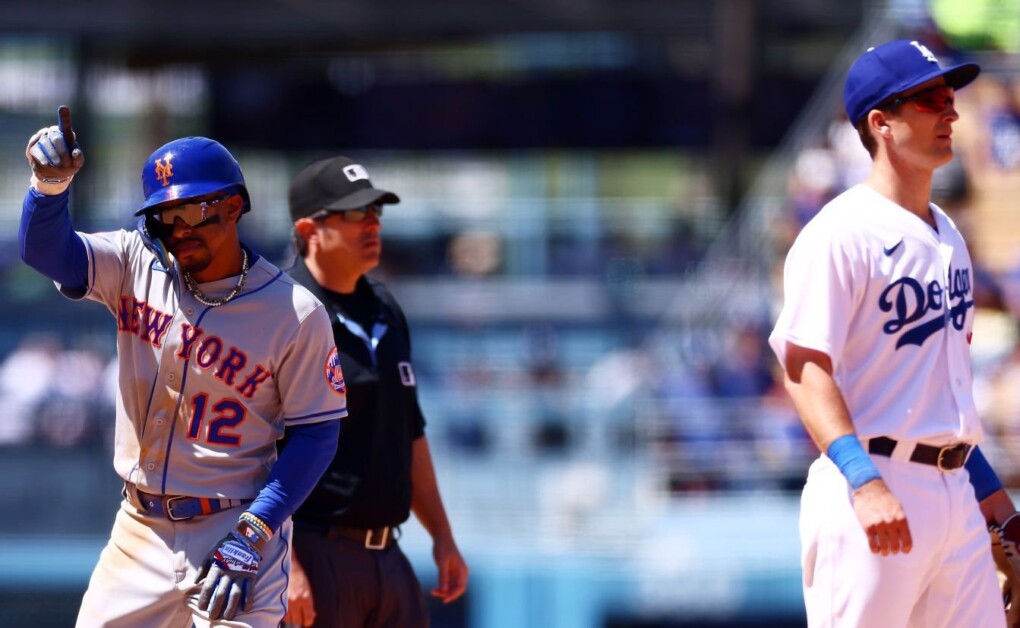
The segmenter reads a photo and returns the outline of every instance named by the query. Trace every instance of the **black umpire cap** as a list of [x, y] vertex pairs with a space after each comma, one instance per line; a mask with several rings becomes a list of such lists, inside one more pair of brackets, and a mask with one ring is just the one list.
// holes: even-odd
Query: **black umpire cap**
[[289, 194], [289, 207], [292, 221], [311, 216], [325, 210], [341, 211], [359, 209], [373, 203], [386, 204], [400, 203], [399, 197], [391, 192], [373, 187], [366, 169], [346, 156], [339, 155], [312, 163], [297, 174], [291, 184]]

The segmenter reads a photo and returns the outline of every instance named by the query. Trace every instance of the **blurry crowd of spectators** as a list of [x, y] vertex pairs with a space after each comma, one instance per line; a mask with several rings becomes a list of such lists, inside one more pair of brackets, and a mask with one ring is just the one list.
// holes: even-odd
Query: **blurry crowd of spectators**
[[101, 352], [88, 346], [68, 347], [55, 335], [36, 333], [26, 335], [20, 343], [0, 364], [0, 404], [4, 409], [4, 417], [0, 424], [0, 446], [15, 444], [36, 444], [63, 447], [112, 445], [113, 416], [116, 390], [116, 364]]

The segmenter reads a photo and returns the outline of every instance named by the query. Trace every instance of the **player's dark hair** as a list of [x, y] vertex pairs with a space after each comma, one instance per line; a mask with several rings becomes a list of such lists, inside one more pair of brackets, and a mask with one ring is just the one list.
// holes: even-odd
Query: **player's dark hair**
[[873, 135], [872, 135], [868, 126], [868, 118], [866, 116], [857, 123], [856, 128], [861, 141], [871, 157], [873, 158], [877, 151], [877, 141]]

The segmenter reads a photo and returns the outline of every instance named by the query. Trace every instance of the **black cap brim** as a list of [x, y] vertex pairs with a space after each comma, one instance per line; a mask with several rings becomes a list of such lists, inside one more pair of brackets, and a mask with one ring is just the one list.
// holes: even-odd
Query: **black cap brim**
[[337, 211], [359, 209], [373, 203], [388, 204], [395, 204], [400, 202], [399, 197], [393, 193], [388, 191], [375, 188], [365, 188], [329, 203], [322, 206], [321, 209], [333, 210]]

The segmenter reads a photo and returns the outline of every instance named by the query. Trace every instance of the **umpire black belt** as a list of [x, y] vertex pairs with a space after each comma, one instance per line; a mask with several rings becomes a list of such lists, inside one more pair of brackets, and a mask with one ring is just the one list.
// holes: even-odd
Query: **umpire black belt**
[[181, 521], [218, 512], [250, 503], [253, 499], [205, 498], [176, 495], [162, 495], [149, 493], [139, 490], [134, 483], [125, 483], [124, 495], [128, 502], [138, 509], [148, 514], [164, 517], [172, 521]]
[[383, 550], [389, 548], [396, 540], [399, 535], [399, 527], [389, 526], [377, 528], [365, 528], [337, 525], [324, 524], [302, 521], [295, 521], [295, 527], [314, 530], [324, 535], [331, 540], [344, 539], [356, 542], [369, 550]]
[[388, 548], [395, 540], [393, 533], [395, 529], [390, 527], [374, 528], [360, 528], [334, 525], [329, 527], [326, 533], [327, 538], [332, 540], [339, 538], [351, 540], [363, 545], [367, 550], [383, 550]]
[[[973, 445], [962, 443], [941, 447], [917, 443], [910, 454], [909, 461], [934, 466], [943, 471], [954, 470], [964, 466]], [[869, 439], [868, 444], [869, 453], [891, 458], [898, 441], [887, 437], [877, 437]]]

